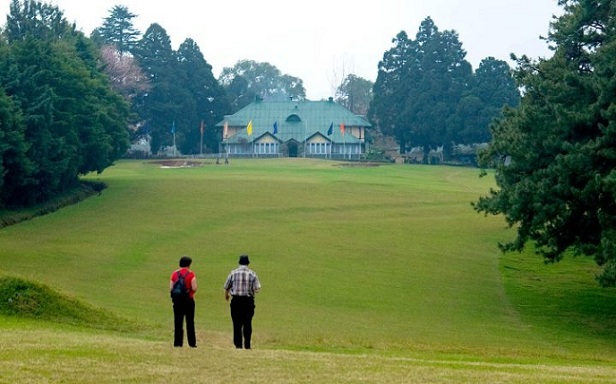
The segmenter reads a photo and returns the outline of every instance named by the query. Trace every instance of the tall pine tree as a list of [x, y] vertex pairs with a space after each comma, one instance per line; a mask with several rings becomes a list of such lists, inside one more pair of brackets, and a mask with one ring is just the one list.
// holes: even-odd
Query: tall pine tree
[[526, 57], [519, 58], [516, 75], [525, 92], [519, 108], [507, 111], [505, 115], [492, 129], [493, 141], [481, 157], [484, 167], [496, 165], [496, 180], [498, 187], [476, 202], [475, 209], [487, 214], [504, 214], [509, 224], [517, 228], [517, 238], [502, 245], [504, 251], [522, 250], [528, 242], [532, 242], [538, 252], [550, 261], [558, 261], [567, 252], [592, 256], [604, 270], [598, 281], [605, 286], [616, 286], [616, 97], [616, 16], [616, 3], [612, 1], [576, 0], [563, 0], [564, 14], [553, 22], [548, 40], [554, 48], [554, 56], [549, 59], [530, 60]]

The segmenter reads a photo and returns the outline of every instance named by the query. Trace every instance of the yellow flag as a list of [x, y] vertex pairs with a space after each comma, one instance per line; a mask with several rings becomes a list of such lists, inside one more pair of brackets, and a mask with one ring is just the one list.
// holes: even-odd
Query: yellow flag
[[250, 120], [248, 124], [246, 130], [247, 128], [247, 133], [249, 136], [252, 135], [253, 128], [252, 124], [252, 120]]

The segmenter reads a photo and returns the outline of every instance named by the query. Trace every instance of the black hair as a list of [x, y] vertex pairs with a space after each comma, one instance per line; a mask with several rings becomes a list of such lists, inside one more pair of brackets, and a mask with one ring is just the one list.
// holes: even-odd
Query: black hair
[[192, 263], [192, 259], [188, 256], [182, 256], [179, 261], [179, 266], [182, 268], [189, 267], [191, 264]]

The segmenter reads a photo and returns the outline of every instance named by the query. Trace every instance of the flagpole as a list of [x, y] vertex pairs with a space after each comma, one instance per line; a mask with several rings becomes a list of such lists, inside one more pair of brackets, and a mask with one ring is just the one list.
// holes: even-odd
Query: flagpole
[[[329, 141], [329, 159], [332, 159], [333, 141], [331, 137], [333, 133], [333, 121], [332, 121], [329, 128], [327, 132], [327, 134]], [[328, 152], [326, 147], [326, 158], [328, 158]]]
[[343, 159], [345, 158], [346, 152], [346, 146], [345, 133], [343, 133]]
[[172, 128], [173, 140], [173, 156], [175, 159], [176, 155], [176, 132], [175, 121], [174, 119]]
[[307, 138], [307, 120], [305, 123], [304, 140], [304, 157], [305, 159], [307, 154], [306, 152], [306, 148], [307, 142], [306, 144]]
[[202, 119], [201, 121], [200, 131], [201, 135], [200, 150], [201, 159], [202, 157], [203, 159], [203, 146], [204, 128], [204, 123]]
[[250, 141], [250, 144], [252, 145], [249, 146], [251, 153], [250, 152], [251, 157], [254, 157], [254, 142], [251, 137], [253, 132], [253, 125], [252, 118], [251, 121], [250, 119], [246, 128], [247, 135]]

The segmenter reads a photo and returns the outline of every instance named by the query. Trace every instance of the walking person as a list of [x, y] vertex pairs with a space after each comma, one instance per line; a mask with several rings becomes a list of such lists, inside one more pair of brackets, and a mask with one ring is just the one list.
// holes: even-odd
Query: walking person
[[[197, 347], [194, 321], [195, 307], [194, 295], [197, 290], [197, 281], [195, 273], [190, 268], [193, 260], [188, 256], [182, 256], [179, 261], [179, 269], [175, 270], [171, 275], [169, 286], [173, 304], [174, 320], [174, 347], [182, 347], [184, 338], [183, 331], [184, 320], [186, 324], [186, 333], [188, 345], [193, 348]], [[176, 285], [181, 292], [176, 293]]]
[[228, 301], [231, 296], [230, 310], [233, 326], [233, 340], [234, 344], [237, 349], [251, 349], [252, 324], [252, 320], [255, 310], [255, 294], [260, 290], [261, 286], [258, 278], [255, 272], [247, 267], [250, 263], [248, 255], [241, 255], [239, 259], [239, 267], [231, 271], [223, 287], [225, 291], [225, 300]]

